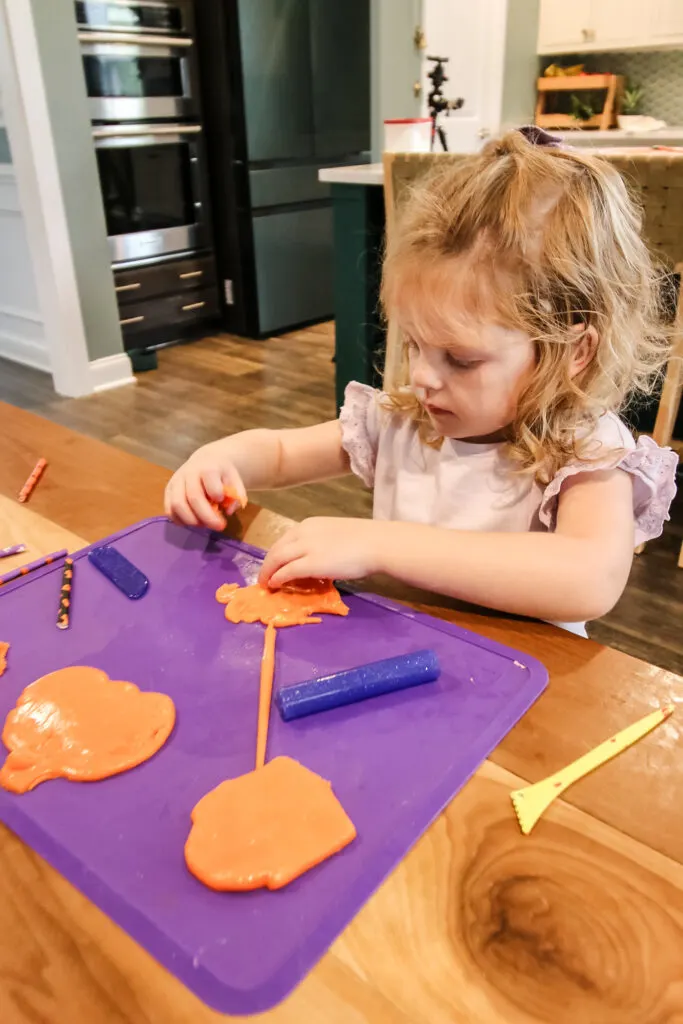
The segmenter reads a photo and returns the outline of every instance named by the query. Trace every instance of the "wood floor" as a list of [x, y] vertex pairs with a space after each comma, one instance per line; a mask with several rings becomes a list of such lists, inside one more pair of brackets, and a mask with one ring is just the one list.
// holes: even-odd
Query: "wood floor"
[[[139, 375], [138, 384], [82, 399], [62, 399], [54, 395], [49, 377], [41, 373], [0, 359], [0, 399], [170, 468], [175, 468], [197, 447], [220, 436], [251, 427], [291, 427], [315, 423], [334, 416], [333, 326], [321, 325], [263, 342], [252, 342], [223, 335], [159, 352], [159, 370]], [[678, 498], [663, 537], [649, 545], [644, 555], [636, 558], [627, 589], [615, 611], [588, 627], [592, 636], [601, 642], [683, 675], [683, 571], [676, 567], [677, 553], [683, 538], [683, 499]], [[253, 497], [263, 505], [298, 520], [312, 514], [362, 516], [370, 515], [371, 499], [360, 483], [353, 478]]]

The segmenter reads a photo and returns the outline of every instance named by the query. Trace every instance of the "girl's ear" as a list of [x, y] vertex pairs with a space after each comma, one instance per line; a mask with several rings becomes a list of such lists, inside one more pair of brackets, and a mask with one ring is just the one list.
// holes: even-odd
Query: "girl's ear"
[[573, 378], [583, 371], [590, 363], [594, 357], [598, 342], [598, 335], [594, 326], [587, 326], [583, 324], [576, 324], [570, 329], [578, 336], [573, 346], [569, 369], [570, 377]]

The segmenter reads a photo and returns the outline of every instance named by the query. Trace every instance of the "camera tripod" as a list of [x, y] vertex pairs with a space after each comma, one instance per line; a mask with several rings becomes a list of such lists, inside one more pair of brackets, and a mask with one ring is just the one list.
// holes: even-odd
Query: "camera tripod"
[[461, 109], [464, 104], [464, 97], [451, 100], [447, 99], [443, 96], [442, 87], [449, 80], [445, 70], [445, 64], [449, 62], [449, 58], [427, 56], [427, 60], [434, 63], [434, 67], [429, 71], [428, 78], [433, 82], [428, 98], [428, 103], [432, 125], [432, 132], [431, 147], [434, 151], [437, 137], [444, 152], [448, 151], [447, 139], [444, 129], [438, 122], [439, 115], [445, 112], [447, 116], [451, 111]]

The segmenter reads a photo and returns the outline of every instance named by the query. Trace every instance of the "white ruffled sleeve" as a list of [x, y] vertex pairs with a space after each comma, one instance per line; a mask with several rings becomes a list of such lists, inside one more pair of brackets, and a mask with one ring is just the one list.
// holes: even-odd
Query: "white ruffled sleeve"
[[[661, 535], [664, 522], [669, 519], [669, 509], [676, 492], [676, 470], [679, 456], [669, 448], [661, 448], [649, 437], [641, 436], [636, 443], [625, 425], [614, 416], [609, 414], [603, 417], [596, 436], [596, 450], [589, 448], [588, 461], [572, 463], [562, 468], [545, 489], [539, 511], [540, 522], [551, 531], [555, 528], [559, 498], [564, 482], [575, 475], [598, 470], [618, 468], [631, 475], [633, 482], [633, 505], [636, 546]], [[600, 457], [599, 446], [605, 447], [605, 458]]]
[[340, 422], [342, 433], [342, 444], [349, 457], [352, 472], [361, 479], [368, 488], [372, 488], [374, 484], [376, 460], [379, 441], [381, 411], [379, 405], [380, 392], [368, 386], [355, 382], [350, 382], [345, 391], [345, 401], [340, 413]]

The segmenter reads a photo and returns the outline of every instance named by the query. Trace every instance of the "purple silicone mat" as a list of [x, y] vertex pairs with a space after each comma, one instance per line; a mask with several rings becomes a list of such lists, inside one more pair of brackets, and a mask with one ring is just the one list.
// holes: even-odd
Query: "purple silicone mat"
[[55, 626], [62, 567], [51, 566], [0, 590], [0, 639], [11, 642], [7, 672], [0, 683], [0, 723], [4, 720], [24, 686], [46, 673], [71, 664], [92, 665], [143, 688], [168, 693], [177, 705], [177, 726], [165, 747], [151, 761], [118, 777], [94, 783], [47, 782], [22, 797], [0, 790], [0, 818], [210, 1006], [229, 1014], [251, 1014], [271, 1008], [297, 985], [422, 833], [546, 687], [548, 673], [538, 661], [479, 636], [372, 596], [348, 596], [349, 618], [324, 617], [323, 623], [279, 631], [275, 687], [417, 649], [434, 648], [444, 671], [436, 683], [286, 724], [273, 712], [268, 755], [288, 754], [328, 779], [357, 828], [359, 837], [350, 847], [282, 890], [235, 894], [211, 892], [189, 874], [182, 858], [193, 805], [216, 784], [253, 769], [263, 626], [228, 624], [213, 594], [223, 582], [252, 582], [259, 552], [155, 518], [108, 539], [152, 581], [148, 594], [136, 603], [126, 598], [79, 553], [76, 558], [71, 629], [62, 633]]

